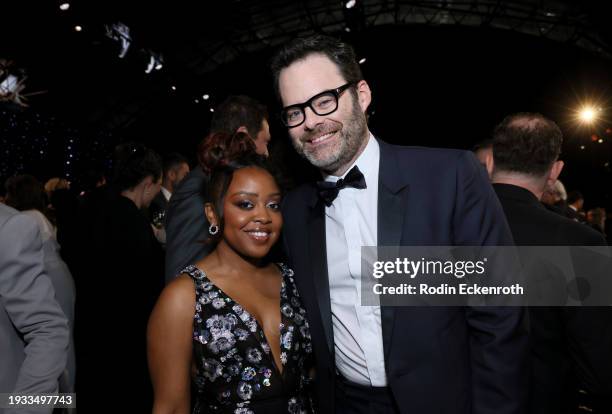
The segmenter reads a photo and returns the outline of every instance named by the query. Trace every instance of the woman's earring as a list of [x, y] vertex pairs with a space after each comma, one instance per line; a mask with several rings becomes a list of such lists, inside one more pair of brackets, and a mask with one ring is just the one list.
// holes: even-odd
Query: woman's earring
[[208, 229], [210, 234], [210, 235], [214, 236], [215, 235], [219, 232], [219, 227], [220, 226], [211, 224]]

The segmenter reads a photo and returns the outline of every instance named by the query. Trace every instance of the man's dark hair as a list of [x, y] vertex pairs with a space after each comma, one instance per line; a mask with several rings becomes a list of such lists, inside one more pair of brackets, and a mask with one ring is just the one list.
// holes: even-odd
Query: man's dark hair
[[568, 193], [567, 200], [566, 200], [568, 204], [572, 204], [581, 199], [584, 200], [584, 196], [583, 195], [580, 191], [575, 190]]
[[543, 176], [550, 168], [560, 155], [562, 143], [562, 133], [557, 124], [538, 113], [518, 113], [506, 117], [495, 129], [493, 135], [493, 153], [495, 169], [526, 174], [539, 177]]
[[189, 164], [187, 159], [182, 154], [178, 153], [171, 153], [163, 156], [163, 174], [165, 175], [171, 170], [179, 167], [183, 164]]
[[263, 121], [268, 119], [268, 113], [266, 107], [252, 98], [242, 95], [230, 96], [223, 101], [215, 110], [211, 123], [211, 134], [222, 132], [233, 134], [243, 125], [247, 130], [252, 139], [255, 139], [257, 134], [262, 128]]
[[161, 178], [162, 172], [162, 161], [159, 155], [152, 150], [140, 144], [134, 143], [119, 144], [115, 149], [113, 182], [115, 188], [119, 191], [123, 191], [135, 187], [147, 177], [150, 175], [155, 183]]
[[350, 45], [336, 38], [324, 35], [316, 35], [308, 37], [294, 39], [288, 42], [278, 50], [272, 59], [270, 65], [273, 77], [274, 87], [277, 96], [280, 101], [279, 84], [279, 80], [280, 72], [295, 62], [304, 59], [313, 54], [321, 54], [327, 57], [336, 65], [346, 82], [358, 82], [362, 80], [363, 76], [354, 51]]
[[30, 175], [19, 175], [9, 178], [6, 182], [6, 204], [20, 211], [29, 210], [37, 210], [45, 214], [47, 201], [43, 185], [34, 177]]

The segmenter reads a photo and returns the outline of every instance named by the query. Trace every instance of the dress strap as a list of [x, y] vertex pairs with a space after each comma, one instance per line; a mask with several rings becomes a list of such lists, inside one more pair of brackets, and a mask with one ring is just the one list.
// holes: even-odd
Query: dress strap
[[188, 275], [195, 281], [201, 281], [205, 279], [206, 277], [205, 273], [198, 268], [194, 265], [190, 265], [186, 267], [178, 274], [183, 274], [183, 273]]

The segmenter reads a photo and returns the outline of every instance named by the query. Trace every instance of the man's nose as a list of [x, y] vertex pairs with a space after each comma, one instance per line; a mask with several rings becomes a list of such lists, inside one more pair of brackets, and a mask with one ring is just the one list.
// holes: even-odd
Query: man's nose
[[323, 122], [323, 117], [320, 116], [315, 113], [310, 107], [306, 107], [304, 110], [304, 115], [305, 119], [304, 124], [304, 128], [307, 129], [311, 130], [315, 128], [315, 127]]

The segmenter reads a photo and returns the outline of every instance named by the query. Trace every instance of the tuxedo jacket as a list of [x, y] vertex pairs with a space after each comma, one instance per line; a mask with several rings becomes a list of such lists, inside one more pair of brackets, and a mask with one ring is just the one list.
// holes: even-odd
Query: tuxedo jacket
[[165, 278], [167, 283], [173, 280], [186, 266], [194, 263], [208, 254], [212, 249], [212, 245], [204, 243], [208, 236], [208, 230], [209, 224], [204, 213], [204, 198], [202, 194], [206, 181], [206, 176], [200, 167], [193, 169], [179, 184], [173, 193], [166, 211], [166, 259]]
[[152, 201], [150, 206], [149, 208], [149, 212], [152, 219], [157, 213], [161, 212], [165, 212], [167, 211], [169, 202], [166, 199], [163, 193], [160, 191]]
[[[384, 356], [388, 383], [400, 413], [466, 414], [471, 413], [522, 413], [526, 403], [528, 342], [524, 311], [518, 308], [416, 307], [383, 307], [381, 313]], [[471, 153], [464, 151], [394, 146], [380, 142], [377, 239], [379, 246], [396, 246], [509, 245], [512, 240], [502, 209], [483, 169]], [[288, 259], [296, 274], [296, 281], [306, 309], [310, 325], [316, 361], [315, 395], [320, 412], [333, 414], [335, 372], [333, 334], [326, 253], [325, 207], [318, 197], [316, 186], [312, 183], [303, 186], [288, 194], [283, 203], [284, 224], [283, 237]]]
[[[548, 414], [573, 413], [578, 403], [600, 412], [612, 412], [612, 307], [531, 307], [529, 311], [530, 323], [531, 373], [529, 407], [532, 414]], [[518, 186], [503, 184], [493, 184], [505, 212], [516, 244], [530, 246], [605, 246], [605, 241], [602, 235], [585, 225], [547, 210], [531, 192]], [[587, 392], [577, 401], [578, 389]]]

